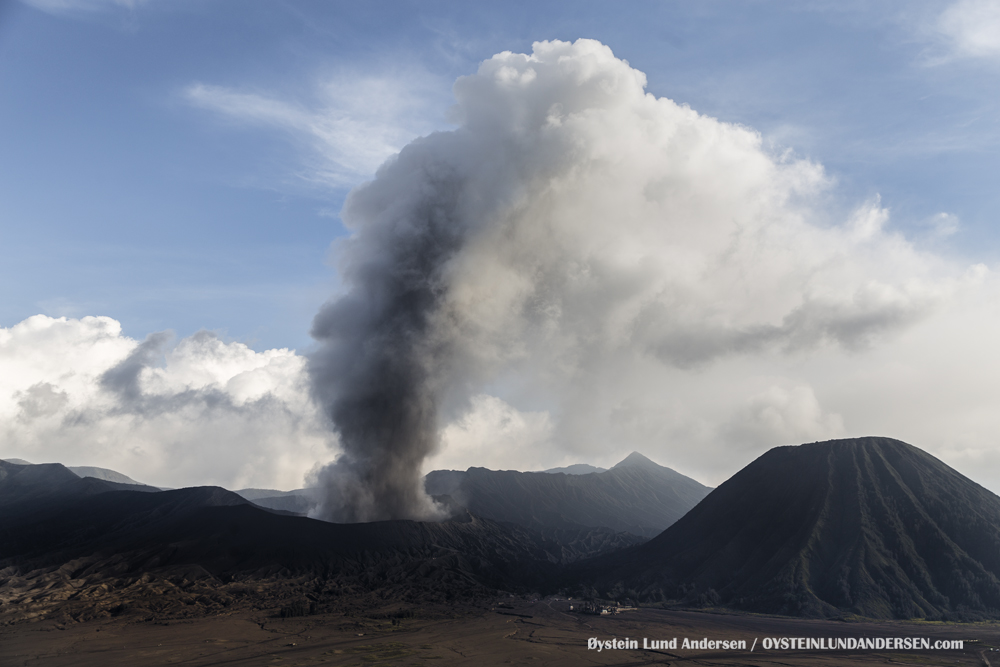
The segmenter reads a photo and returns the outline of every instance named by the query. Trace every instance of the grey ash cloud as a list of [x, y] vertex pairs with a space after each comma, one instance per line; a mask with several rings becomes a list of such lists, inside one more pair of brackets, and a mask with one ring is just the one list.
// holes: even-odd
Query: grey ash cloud
[[[821, 167], [808, 161], [772, 157], [754, 131], [702, 116], [687, 107], [644, 93], [645, 77], [596, 41], [536, 43], [532, 54], [499, 53], [455, 85], [457, 129], [417, 139], [382, 166], [373, 180], [350, 193], [342, 217], [353, 234], [338, 250], [345, 291], [316, 315], [312, 333], [319, 345], [308, 361], [313, 394], [339, 437], [339, 458], [316, 474], [326, 496], [316, 515], [336, 522], [435, 517], [438, 511], [420, 486], [423, 462], [438, 449], [442, 423], [455, 420], [498, 375], [524, 387], [558, 417], [552, 438], [564, 443], [616, 437], [608, 431], [608, 393], [644, 386], [659, 367], [687, 373], [732, 358], [797, 354], [823, 348], [860, 351], [928, 316], [944, 293], [931, 262], [904, 241], [883, 232], [889, 214], [876, 201], [866, 204], [841, 225], [815, 224], [808, 203], [829, 185]], [[809, 424], [832, 423], [821, 414]]]
[[351, 291], [323, 307], [315, 319], [312, 332], [321, 347], [309, 358], [314, 392], [339, 434], [342, 453], [336, 462], [319, 472], [319, 482], [326, 494], [316, 514], [330, 520], [348, 522], [403, 518], [431, 518], [440, 513], [421, 488], [421, 464], [438, 446], [440, 397], [451, 373], [458, 372], [453, 338], [441, 325], [440, 317], [450, 289], [449, 262], [463, 247], [478, 218], [470, 212], [468, 177], [454, 160], [460, 150], [442, 134], [410, 146], [380, 170], [377, 180], [351, 193], [343, 218], [358, 231], [342, 249], [344, 279]]

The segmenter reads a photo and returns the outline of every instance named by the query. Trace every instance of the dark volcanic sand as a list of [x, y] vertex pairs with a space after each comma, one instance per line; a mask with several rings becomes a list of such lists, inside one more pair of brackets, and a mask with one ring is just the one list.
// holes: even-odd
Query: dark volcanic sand
[[[521, 664], [544, 665], [821, 665], [1000, 665], [1000, 637], [1000, 623], [958, 624], [829, 621], [644, 609], [609, 618], [566, 613], [569, 603], [562, 599], [533, 602], [518, 601], [495, 611], [471, 607], [425, 608], [393, 625], [390, 619], [326, 614], [281, 620], [260, 612], [243, 612], [200, 619], [152, 623], [122, 618], [62, 625], [49, 621], [16, 624], [0, 628], [0, 666], [62, 666], [249, 665], [468, 665]], [[765, 637], [919, 637], [966, 640], [965, 650], [933, 651], [763, 651], [759, 642]], [[682, 650], [659, 652], [636, 650], [587, 650], [587, 638], [629, 638], [671, 638], [746, 640], [748, 647], [758, 638], [755, 651]]]

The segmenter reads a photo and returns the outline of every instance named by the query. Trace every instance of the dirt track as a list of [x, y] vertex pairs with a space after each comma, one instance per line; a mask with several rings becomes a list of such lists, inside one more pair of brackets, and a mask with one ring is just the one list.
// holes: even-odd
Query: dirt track
[[[990, 649], [1000, 648], [1000, 624], [854, 623], [655, 610], [628, 611], [616, 617], [586, 616], [568, 612], [568, 601], [518, 602], [508, 609], [436, 608], [399, 620], [323, 615], [281, 620], [262, 614], [247, 613], [157, 624], [117, 619], [65, 625], [50, 622], [28, 623], [0, 628], [0, 663], [6, 667], [33, 666], [127, 666], [186, 665], [473, 665], [477, 667], [498, 664], [569, 665], [635, 665], [658, 664], [693, 665], [980, 665], [997, 664]], [[964, 639], [964, 650], [914, 651], [766, 651], [760, 646], [765, 637], [926, 637], [932, 639]], [[757, 638], [755, 650], [587, 650], [589, 637], [644, 639], [688, 639], [746, 640], [749, 648]]]

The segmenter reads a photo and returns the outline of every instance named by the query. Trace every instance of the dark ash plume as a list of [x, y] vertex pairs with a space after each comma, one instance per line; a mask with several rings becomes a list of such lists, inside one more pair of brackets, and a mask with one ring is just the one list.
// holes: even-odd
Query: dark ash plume
[[315, 318], [312, 334], [322, 345], [309, 361], [313, 388], [340, 436], [342, 455], [318, 474], [325, 496], [315, 514], [322, 518], [343, 523], [403, 518], [429, 519], [440, 513], [423, 491], [421, 465], [438, 443], [438, 399], [442, 376], [447, 372], [450, 353], [447, 336], [436, 336], [436, 316], [447, 291], [446, 264], [462, 245], [467, 229], [460, 212], [461, 179], [452, 166], [430, 163], [419, 145], [404, 150], [397, 161], [382, 168], [377, 181], [351, 194], [343, 216], [358, 232], [344, 250], [349, 259], [343, 272], [350, 291], [337, 301], [325, 305]]

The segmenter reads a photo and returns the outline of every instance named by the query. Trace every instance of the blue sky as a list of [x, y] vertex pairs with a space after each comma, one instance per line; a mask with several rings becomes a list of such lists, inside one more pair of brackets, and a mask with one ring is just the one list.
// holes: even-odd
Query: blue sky
[[[236, 0], [0, 0], [0, 439], [9, 457], [111, 467], [151, 483], [293, 488], [339, 451], [338, 439], [310, 391], [306, 355], [319, 358], [309, 327], [325, 301], [341, 294], [336, 246], [348, 236], [340, 212], [351, 188], [372, 181], [362, 216], [378, 232], [380, 203], [401, 198], [400, 171], [376, 169], [403, 148], [461, 165], [463, 135], [513, 151], [519, 128], [498, 123], [478, 99], [525, 110], [573, 89], [588, 100], [559, 146], [538, 143], [515, 164], [473, 153], [516, 184], [547, 158], [574, 175], [552, 215], [510, 214], [518, 235], [464, 246], [448, 294], [463, 299], [464, 332], [452, 340], [478, 364], [466, 376], [441, 380], [460, 397], [439, 396], [441, 449], [424, 466], [538, 469], [579, 462], [610, 466], [634, 449], [714, 485], [771, 446], [877, 433], [912, 441], [993, 489], [1000, 489], [997, 330], [1000, 326], [1000, 187], [1000, 5], [991, 0], [879, 2], [320, 2]], [[502, 68], [520, 66], [534, 42], [582, 38], [601, 42], [541, 45], [532, 57], [546, 86], [506, 91]], [[104, 383], [105, 373], [141, 355], [143, 402], [127, 402]], [[526, 281], [534, 295], [550, 299], [551, 328], [536, 326], [516, 294]], [[705, 114], [696, 118], [627, 86], [632, 69], [645, 73], [648, 92]], [[562, 149], [573, 144], [617, 160], [615, 169], [590, 182], [601, 166]], [[646, 142], [633, 140], [649, 102], [660, 111]], [[616, 108], [594, 84], [602, 75], [619, 84]], [[550, 225], [555, 245], [514, 243]], [[574, 79], [573, 68], [598, 61], [598, 79]], [[679, 128], [691, 133], [689, 143], [656, 143]], [[414, 139], [454, 128], [460, 115], [469, 133]], [[545, 291], [580, 279], [591, 292]], [[488, 168], [469, 181], [489, 192]], [[362, 243], [357, 262], [380, 260]], [[586, 284], [580, 266], [608, 279]], [[457, 101], [451, 90], [461, 76], [467, 95]]]
[[[183, 336], [204, 327], [261, 348], [308, 348], [310, 319], [338, 283], [328, 256], [331, 241], [344, 233], [337, 216], [348, 188], [368, 179], [383, 153], [433, 129], [447, 129], [452, 82], [500, 50], [530, 51], [533, 40], [588, 37], [600, 40], [648, 76], [648, 91], [688, 104], [699, 112], [755, 128], [775, 147], [821, 163], [837, 183], [829, 202], [831, 212], [845, 211], [877, 195], [892, 214], [892, 226], [945, 252], [993, 264], [1000, 248], [997, 226], [1000, 125], [997, 51], [966, 46], [940, 19], [948, 3], [656, 2], [491, 3], [391, 2], [354, 3], [150, 0], [128, 4], [95, 0], [38, 0], [3, 4], [0, 23], [0, 325], [9, 327], [31, 315], [111, 315], [133, 337], [168, 328]], [[325, 114], [355, 121], [323, 139], [307, 124]]]

